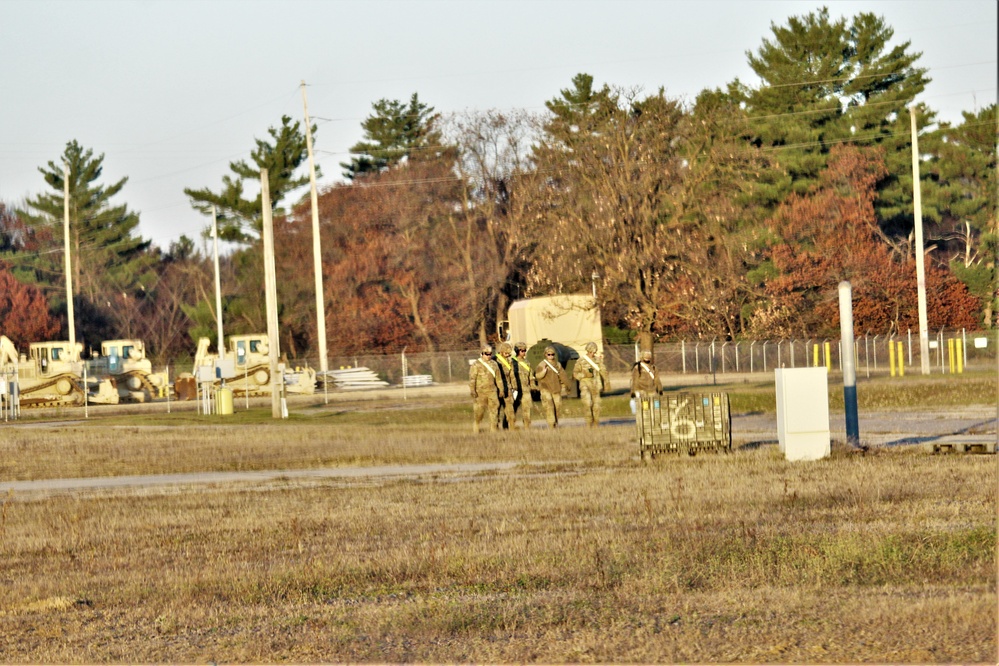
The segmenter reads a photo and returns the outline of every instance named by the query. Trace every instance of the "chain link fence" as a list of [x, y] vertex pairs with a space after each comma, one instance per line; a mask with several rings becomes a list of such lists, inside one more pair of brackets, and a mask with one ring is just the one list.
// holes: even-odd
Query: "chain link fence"
[[[676, 375], [742, 374], [769, 373], [780, 367], [826, 366], [832, 372], [841, 371], [840, 339], [817, 338], [786, 340], [747, 340], [735, 342], [716, 340], [696, 340], [658, 343], [654, 346], [655, 362], [661, 373]], [[479, 357], [479, 348], [465, 350], [391, 354], [365, 354], [331, 357], [328, 366], [331, 371], [348, 368], [366, 368], [391, 385], [402, 385], [404, 377], [419, 377], [437, 384], [468, 381], [470, 364]], [[939, 330], [929, 336], [928, 352], [930, 373], [947, 374], [996, 368], [997, 331], [981, 332]], [[920, 344], [917, 333], [901, 335], [865, 335], [855, 340], [856, 368], [858, 376], [870, 377], [921, 371]], [[604, 345], [605, 362], [610, 373], [628, 373], [637, 358], [638, 345]], [[318, 358], [303, 358], [288, 362], [290, 367], [307, 366], [318, 369], [320, 365]], [[190, 362], [171, 364], [171, 377], [191, 370]]]

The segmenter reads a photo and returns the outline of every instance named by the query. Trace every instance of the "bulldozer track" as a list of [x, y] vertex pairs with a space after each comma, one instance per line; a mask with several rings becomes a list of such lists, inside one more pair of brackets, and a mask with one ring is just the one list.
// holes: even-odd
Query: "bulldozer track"
[[[140, 390], [146, 392], [151, 400], [158, 396], [158, 390], [149, 380], [147, 374], [141, 371], [132, 370], [111, 377], [117, 390], [118, 382], [125, 382], [126, 389], [130, 378], [134, 377], [138, 379], [140, 383]], [[123, 398], [129, 401], [133, 401], [131, 397]], [[128, 389], [129, 393], [132, 391]]]
[[[51, 377], [43, 383], [34, 386], [27, 390], [20, 393], [19, 405], [23, 408], [40, 408], [64, 405], [82, 405], [84, 392], [78, 378], [68, 372]], [[49, 396], [31, 397], [31, 396], [54, 386], [62, 379], [68, 379], [71, 385], [70, 392], [60, 397]]]

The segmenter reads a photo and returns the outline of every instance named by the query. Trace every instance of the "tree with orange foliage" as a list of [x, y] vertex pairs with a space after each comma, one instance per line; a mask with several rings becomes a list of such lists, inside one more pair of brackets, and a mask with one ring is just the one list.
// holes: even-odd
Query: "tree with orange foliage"
[[[874, 211], [875, 185], [887, 172], [879, 150], [844, 146], [832, 149], [828, 168], [821, 173], [817, 185], [806, 195], [793, 195], [776, 213], [769, 228], [778, 240], [769, 250], [769, 277], [763, 282], [767, 303], [753, 314], [753, 334], [777, 337], [834, 335], [838, 329], [838, 282], [849, 279], [854, 289], [854, 322], [857, 330], [901, 332], [918, 326], [914, 257], [898, 262], [880, 235]], [[965, 287], [950, 274], [932, 267], [926, 270], [929, 327], [973, 327], [976, 303]]]
[[447, 244], [441, 241], [439, 227], [449, 205], [455, 201], [457, 184], [447, 160], [423, 160], [401, 164], [379, 173], [370, 173], [350, 184], [336, 186], [320, 195], [326, 298], [329, 308], [327, 327], [330, 349], [336, 354], [398, 351], [402, 349], [432, 351], [466, 342], [469, 333], [468, 300], [460, 284], [455, 264], [447, 255]]
[[0, 261], [0, 321], [2, 325], [1, 333], [9, 338], [18, 346], [26, 346], [28, 343], [51, 340], [59, 333], [61, 327], [58, 319], [50, 315], [47, 300], [39, 288], [19, 282], [10, 272], [7, 265]]

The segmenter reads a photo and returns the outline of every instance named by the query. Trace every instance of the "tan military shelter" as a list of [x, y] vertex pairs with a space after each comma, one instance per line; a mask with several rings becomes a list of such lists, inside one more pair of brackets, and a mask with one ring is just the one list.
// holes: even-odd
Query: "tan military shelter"
[[568, 294], [533, 298], [515, 301], [510, 307], [508, 313], [508, 339], [513, 342], [524, 341], [530, 347], [542, 339], [547, 339], [571, 347], [581, 355], [585, 353], [585, 346], [589, 341], [597, 344], [599, 353], [603, 353], [600, 313], [592, 296], [587, 294]]

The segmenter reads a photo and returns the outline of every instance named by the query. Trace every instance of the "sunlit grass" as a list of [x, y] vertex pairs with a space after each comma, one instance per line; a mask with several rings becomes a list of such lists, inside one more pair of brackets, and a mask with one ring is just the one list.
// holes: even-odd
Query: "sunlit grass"
[[[601, 662], [902, 663], [995, 662], [997, 647], [996, 545], [997, 475], [994, 455], [930, 455], [916, 446], [855, 452], [839, 446], [824, 461], [788, 464], [773, 446], [747, 447], [728, 453], [639, 460], [631, 425], [471, 434], [469, 401], [458, 395], [428, 399], [293, 403], [289, 419], [273, 419], [268, 404], [223, 417], [199, 415], [187, 404], [170, 413], [97, 414], [92, 420], [0, 429], [0, 478], [6, 480], [188, 472], [513, 461], [517, 467], [474, 474], [447, 472], [396, 479], [281, 479], [255, 484], [210, 484], [52, 495], [10, 494], [0, 504], [0, 661], [15, 663], [148, 662]], [[989, 399], [990, 376], [860, 381], [860, 409], [946, 409]], [[715, 387], [691, 386], [683, 390], [727, 392], [735, 414], [773, 414], [774, 388], [762, 381]], [[626, 392], [604, 398], [604, 417], [621, 419], [630, 414]], [[579, 418], [580, 402], [569, 400], [564, 417]], [[840, 394], [830, 382], [830, 403]]]

